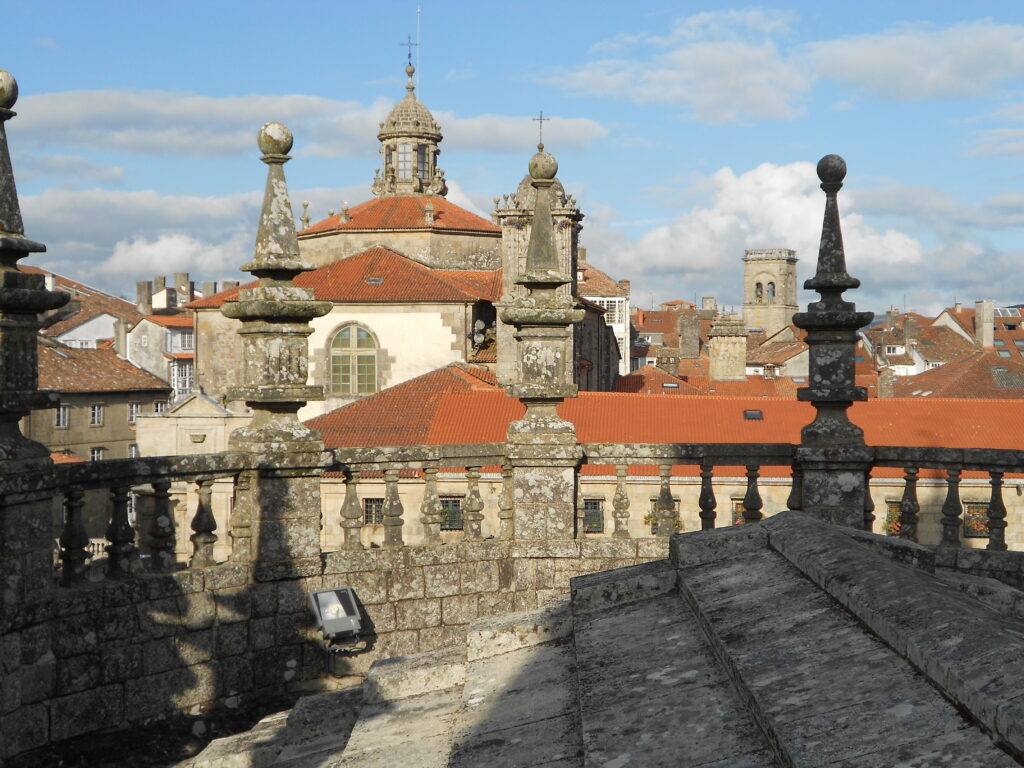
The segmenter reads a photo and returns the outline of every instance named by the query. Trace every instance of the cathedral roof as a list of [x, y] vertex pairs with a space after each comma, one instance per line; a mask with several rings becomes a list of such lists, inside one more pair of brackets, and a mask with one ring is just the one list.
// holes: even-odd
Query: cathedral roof
[[[438, 302], [472, 303], [480, 300], [495, 301], [501, 295], [501, 270], [443, 270], [430, 268], [384, 247], [376, 247], [320, 268], [302, 273], [294, 278], [295, 286], [312, 289], [316, 300], [356, 303]], [[238, 298], [240, 290], [254, 287], [258, 282], [253, 282], [197, 300], [187, 306], [194, 308], [215, 308]]]
[[[299, 239], [336, 232], [417, 230], [469, 232], [500, 236], [502, 229], [491, 222], [439, 196], [397, 195], [370, 200], [318, 222], [299, 232]], [[433, 206], [433, 221], [428, 221], [425, 210], [428, 203]]]
[[405, 137], [429, 139], [438, 142], [442, 139], [440, 128], [430, 112], [415, 96], [415, 85], [413, 79], [415, 69], [411, 64], [406, 67], [407, 78], [406, 95], [391, 111], [380, 127], [378, 139], [383, 140], [391, 138]]

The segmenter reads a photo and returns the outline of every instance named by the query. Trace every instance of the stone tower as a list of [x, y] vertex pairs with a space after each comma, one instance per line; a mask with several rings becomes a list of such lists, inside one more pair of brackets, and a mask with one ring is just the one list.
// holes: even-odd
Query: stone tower
[[[561, 183], [556, 177], [551, 180], [551, 184], [538, 188], [533, 185], [534, 178], [528, 173], [521, 181], [515, 193], [496, 199], [492, 218], [502, 229], [502, 241], [503, 293], [496, 307], [500, 313], [496, 331], [498, 348], [496, 376], [500, 385], [507, 386], [519, 378], [518, 368], [521, 357], [514, 328], [500, 319], [501, 309], [511, 307], [516, 300], [527, 296], [527, 291], [519, 279], [527, 270], [528, 246], [531, 240], [535, 210], [538, 206], [538, 195], [546, 196], [552, 222], [553, 249], [559, 273], [569, 276], [569, 280], [555, 289], [559, 300], [571, 300], [575, 295], [575, 282], [577, 273], [579, 236], [584, 216], [571, 196], [567, 196]], [[573, 383], [573, 367], [570, 363], [564, 370], [566, 384]], [[576, 352], [570, 347], [568, 360], [573, 360]], [[538, 148], [538, 155], [544, 154], [542, 143]]]
[[748, 334], [744, 320], [733, 315], [719, 315], [714, 321], [709, 332], [710, 361], [709, 374], [712, 381], [740, 381], [746, 379], [746, 339]]
[[745, 250], [744, 261], [744, 294], [743, 317], [746, 327], [763, 329], [769, 336], [792, 322], [792, 317], [799, 309], [797, 302], [797, 280], [795, 251], [788, 249]]
[[406, 95], [391, 111], [380, 127], [378, 134], [383, 170], [377, 169], [372, 187], [373, 194], [378, 197], [419, 194], [444, 196], [448, 192], [443, 171], [437, 167], [437, 158], [440, 153], [438, 146], [442, 139], [440, 128], [430, 112], [416, 97], [413, 77], [415, 70], [411, 63], [406, 68], [407, 78]]

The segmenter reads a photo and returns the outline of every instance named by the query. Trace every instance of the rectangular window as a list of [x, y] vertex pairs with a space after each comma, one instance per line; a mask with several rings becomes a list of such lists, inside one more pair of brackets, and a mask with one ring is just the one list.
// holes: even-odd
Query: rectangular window
[[181, 349], [186, 350], [194, 350], [194, 332], [190, 328], [182, 331], [179, 338]]
[[167, 401], [155, 401], [154, 404], [154, 413], [161, 414], [166, 412], [168, 405]]
[[383, 521], [383, 512], [384, 498], [363, 498], [363, 513], [365, 525], [380, 525]]
[[883, 532], [887, 535], [894, 536], [898, 535], [900, 526], [900, 500], [885, 500], [885, 518], [883, 522]]
[[132, 424], [136, 423], [137, 417], [139, 413], [141, 405], [139, 402], [128, 402], [128, 423]]
[[1006, 349], [997, 349], [996, 352], [999, 357], [1006, 357], [1004, 358], [1012, 357], [1010, 351]]
[[989, 538], [988, 518], [989, 503], [981, 501], [965, 501], [963, 504], [964, 508], [963, 531], [964, 538]]
[[101, 447], [91, 447], [90, 450], [90, 461], [101, 461], [104, 455], [105, 449]]
[[148, 337], [144, 335], [142, 335], [140, 339], [140, 346], [144, 347], [148, 347]]
[[604, 533], [604, 499], [596, 498], [585, 498], [583, 501], [583, 533]]
[[[651, 497], [650, 511], [644, 522], [650, 522], [651, 535], [657, 535], [658, 531], [658, 526], [657, 497]], [[675, 522], [674, 529], [678, 533], [681, 529], [681, 522], [679, 517], [680, 501], [677, 497], [673, 497], [674, 508], [675, 512]]]
[[128, 447], [128, 458], [139, 458], [139, 450], [137, 444], [131, 443]]
[[594, 302], [606, 310], [605, 319], [607, 324], [619, 323], [623, 321], [623, 311], [625, 302], [619, 299], [594, 299]]
[[1016, 347], [1021, 348], [1019, 347], [1024, 347], [1024, 339], [1014, 339], [1013, 342]]
[[442, 512], [441, 530], [464, 530], [464, 523], [462, 505], [462, 497], [440, 497]]
[[885, 348], [885, 353], [888, 354], [894, 354], [892, 355], [898, 354], [898, 347], [894, 345], [887, 345]]
[[428, 179], [429, 164], [428, 163], [428, 149], [426, 145], [419, 145], [417, 149], [417, 167], [419, 179]]
[[744, 501], [742, 497], [731, 498], [731, 503], [732, 525], [743, 525], [745, 522], [744, 514], [745, 510]]
[[90, 426], [102, 426], [103, 422], [103, 412], [104, 406], [101, 404], [92, 404], [90, 407]]
[[66, 404], [60, 404], [55, 411], [55, 427], [63, 429], [68, 428], [70, 423], [70, 406]]
[[993, 345], [996, 346], [1005, 346], [1005, 340], [1001, 339], [994, 339], [993, 341]]
[[408, 179], [412, 177], [413, 148], [411, 144], [403, 144], [398, 144], [398, 155], [397, 170], [398, 178], [403, 179]]

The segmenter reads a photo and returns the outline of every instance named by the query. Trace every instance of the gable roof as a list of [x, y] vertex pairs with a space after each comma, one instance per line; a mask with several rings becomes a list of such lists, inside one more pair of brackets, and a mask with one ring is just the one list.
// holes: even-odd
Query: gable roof
[[[293, 281], [297, 286], [312, 290], [317, 300], [358, 303], [439, 302], [471, 303], [482, 300], [496, 301], [502, 293], [502, 270], [465, 271], [433, 269], [382, 246], [378, 246], [319, 268], [297, 275]], [[253, 281], [242, 286], [199, 299], [186, 306], [193, 308], [215, 308], [238, 298], [240, 290], [255, 287], [259, 281]]]
[[611, 277], [588, 262], [578, 265], [578, 271], [582, 272], [583, 278], [577, 282], [577, 293], [581, 296], [610, 297], [623, 297], [629, 295], [629, 290], [623, 287]]
[[104, 314], [119, 319], [130, 326], [136, 323], [142, 316], [133, 303], [61, 275], [34, 266], [18, 264], [18, 270], [28, 274], [53, 274], [55, 289], [68, 293], [71, 297], [69, 304], [43, 319], [45, 327], [39, 332], [52, 337], [60, 336], [77, 327]]
[[170, 391], [167, 383], [122, 358], [112, 348], [86, 349], [70, 348], [55, 342], [40, 342], [38, 344], [39, 378], [39, 388], [65, 393], [116, 392], [144, 390], [157, 390]]
[[688, 383], [685, 379], [671, 374], [655, 366], [646, 365], [628, 374], [619, 377], [615, 384], [615, 392], [630, 392], [634, 393], [643, 392], [649, 394], [700, 394], [701, 390]]
[[[472, 232], [500, 237], [501, 229], [497, 225], [439, 196], [399, 195], [378, 198], [361, 203], [348, 210], [348, 221], [343, 221], [340, 212], [316, 223], [298, 233], [299, 239], [338, 232], [355, 231], [385, 231], [408, 230]], [[424, 209], [428, 201], [434, 208], [433, 223], [427, 224]]]
[[151, 314], [145, 315], [145, 319], [157, 324], [165, 327], [188, 328], [192, 328], [195, 322], [193, 313], [187, 310], [175, 309], [167, 309], [165, 310], [158, 310]]
[[[960, 359], [912, 376], [900, 378], [894, 385], [894, 394], [898, 397], [927, 398], [978, 398], [993, 399], [1024, 398], [1024, 363], [999, 356], [989, 351], [978, 351]], [[1020, 408], [1021, 404], [1017, 402], [1016, 407]]]

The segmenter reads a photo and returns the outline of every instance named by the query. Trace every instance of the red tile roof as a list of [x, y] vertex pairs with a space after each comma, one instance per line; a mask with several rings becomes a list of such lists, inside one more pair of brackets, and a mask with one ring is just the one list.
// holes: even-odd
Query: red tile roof
[[578, 266], [578, 271], [583, 272], [583, 279], [578, 281], [577, 291], [580, 296], [623, 297], [628, 295], [629, 291], [623, 288], [611, 277], [588, 262]]
[[146, 319], [162, 326], [169, 327], [192, 328], [194, 325], [194, 316], [192, 312], [185, 310], [170, 309], [166, 310], [159, 310], [151, 314], [145, 316]]
[[39, 387], [43, 389], [67, 393], [116, 392], [147, 390], [170, 390], [167, 383], [118, 356], [113, 349], [83, 349], [71, 348], [52, 342], [38, 344], [39, 366]]
[[[500, 297], [502, 289], [502, 270], [473, 271], [432, 269], [384, 247], [374, 248], [297, 276], [294, 281], [297, 286], [312, 289], [317, 300], [358, 303], [439, 302], [472, 303], [480, 300], [495, 301]], [[243, 286], [196, 300], [189, 304], [189, 308], [207, 308], [220, 307], [227, 301], [237, 299], [240, 289], [255, 287], [257, 280]]]
[[82, 463], [86, 461], [86, 459], [72, 455], [63, 451], [55, 451], [50, 453], [50, 458], [55, 464], [78, 463]]
[[913, 376], [901, 377], [894, 385], [894, 394], [898, 397], [929, 398], [976, 398], [993, 399], [1024, 398], [1024, 362], [1001, 357], [990, 351], [977, 351], [959, 360], [948, 363]]
[[655, 366], [646, 365], [629, 374], [618, 378], [615, 385], [615, 392], [622, 392], [654, 394], [702, 394], [700, 390], [678, 376], [674, 376]]
[[[300, 238], [344, 231], [417, 230], [477, 232], [500, 236], [502, 230], [497, 225], [458, 206], [443, 197], [411, 196], [392, 196], [374, 199], [357, 205], [348, 210], [349, 221], [341, 222], [341, 212], [314, 224], [298, 233]], [[434, 209], [434, 220], [431, 225], [426, 222], [424, 208], [429, 200]]]
[[[100, 290], [60, 275], [54, 274], [55, 289], [70, 294], [72, 303], [44, 319], [44, 323], [50, 323], [40, 331], [45, 335], [57, 337], [86, 322], [104, 314], [120, 319], [130, 326], [135, 324], [142, 316], [133, 303], [106, 293]], [[47, 270], [27, 265], [17, 265], [20, 271], [30, 274], [52, 274]]]

